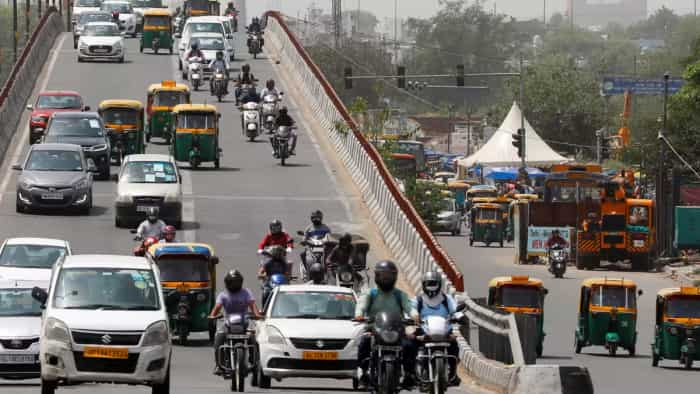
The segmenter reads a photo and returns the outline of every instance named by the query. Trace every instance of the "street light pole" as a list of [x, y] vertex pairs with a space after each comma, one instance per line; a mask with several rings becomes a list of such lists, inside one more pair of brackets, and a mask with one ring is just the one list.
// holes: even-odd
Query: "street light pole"
[[18, 25], [17, 4], [17, 0], [13, 0], [12, 2], [13, 8], [13, 45], [14, 61], [16, 62], [17, 58], [18, 40], [18, 36], [19, 34], [18, 29]]
[[520, 76], [519, 79], [519, 104], [521, 113], [521, 117], [520, 121], [523, 132], [522, 137], [522, 151], [521, 164], [524, 169], [526, 165], [527, 148], [525, 124], [524, 109], [524, 75], [523, 56], [521, 52], [520, 56], [519, 65]]
[[667, 225], [666, 196], [666, 175], [665, 162], [666, 150], [664, 138], [667, 126], [668, 85], [669, 81], [669, 73], [664, 73], [664, 88], [663, 111], [662, 126], [657, 139], [659, 144], [657, 176], [656, 193], [657, 231], [657, 240], [658, 244], [657, 251], [657, 256], [667, 255], [668, 250], [667, 232], [666, 223]]

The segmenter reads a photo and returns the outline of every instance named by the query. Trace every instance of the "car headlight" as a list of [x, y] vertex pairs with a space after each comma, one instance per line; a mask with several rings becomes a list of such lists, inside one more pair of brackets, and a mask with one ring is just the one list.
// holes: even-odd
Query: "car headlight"
[[118, 195], [116, 201], [116, 202], [121, 203], [133, 203], [133, 199], [131, 195], [125, 194], [123, 195]]
[[116, 41], [113, 46], [113, 48], [117, 49], [121, 49], [122, 45], [120, 41]]
[[88, 47], [87, 43], [83, 41], [80, 41], [79, 44], [79, 48], [82, 49], [87, 49]]
[[165, 321], [158, 321], [158, 322], [151, 324], [147, 329], [142, 342], [142, 346], [151, 346], [162, 345], [170, 340], [169, 335], [169, 331], [167, 325]]
[[383, 341], [387, 343], [394, 343], [398, 341], [399, 339], [399, 332], [394, 330], [381, 330], [380, 332], [379, 330], [379, 335], [382, 340]]
[[33, 116], [32, 118], [31, 116], [31, 121], [37, 123], [43, 123], [47, 121], [47, 118], [40, 116]]
[[98, 144], [100, 145], [95, 145], [88, 148], [88, 150], [92, 152], [96, 152], [106, 150], [108, 148], [106, 144]]
[[272, 344], [283, 345], [285, 342], [284, 338], [280, 331], [276, 328], [272, 326], [267, 326], [265, 332], [267, 339], [268, 343]]
[[20, 182], [20, 188], [26, 190], [31, 190], [36, 185], [28, 181], [24, 180]]
[[353, 276], [352, 272], [346, 271], [345, 271], [341, 273], [340, 276], [341, 281], [345, 282], [349, 282], [353, 280]]
[[48, 340], [56, 341], [65, 343], [70, 345], [71, 340], [68, 328], [65, 323], [57, 319], [53, 318], [48, 318], [45, 325], [44, 337]]
[[164, 202], [173, 203], [171, 202], [176, 202], [180, 201], [180, 195], [177, 193], [167, 193], [164, 198]]
[[84, 189], [88, 188], [88, 180], [86, 179], [82, 179], [76, 183], [75, 186], [76, 189]]

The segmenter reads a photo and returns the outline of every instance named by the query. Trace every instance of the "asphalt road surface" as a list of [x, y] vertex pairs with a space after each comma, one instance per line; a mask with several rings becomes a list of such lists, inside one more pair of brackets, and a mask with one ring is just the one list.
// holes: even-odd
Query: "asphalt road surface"
[[[224, 154], [220, 169], [207, 168], [210, 164], [196, 171], [183, 168], [184, 214], [184, 230], [178, 231], [178, 239], [185, 241], [200, 241], [212, 244], [221, 260], [218, 282], [221, 289], [223, 272], [235, 267], [241, 269], [246, 277], [245, 286], [252, 288], [259, 298], [259, 285], [255, 278], [259, 260], [256, 254], [257, 245], [273, 218], [281, 219], [290, 233], [306, 227], [311, 210], [320, 209], [326, 214], [326, 222], [336, 231], [356, 231], [368, 218], [352, 215], [348, 207], [348, 188], [336, 180], [331, 163], [304, 128], [314, 119], [301, 119], [289, 94], [286, 99], [290, 112], [300, 125], [297, 156], [291, 158], [287, 167], [282, 167], [272, 158], [269, 144], [265, 142], [249, 143], [242, 137], [239, 112], [234, 106], [232, 93], [224, 103], [215, 103], [216, 99], [201, 91], [192, 93], [194, 103], [208, 102], [216, 105], [222, 114], [220, 139]], [[115, 182], [97, 181], [94, 187], [94, 209], [89, 217], [63, 214], [36, 215], [15, 213], [15, 176], [8, 167], [24, 158], [27, 138], [23, 138], [9, 148], [0, 183], [0, 238], [23, 236], [54, 237], [70, 240], [74, 253], [130, 254], [134, 243], [128, 230], [114, 228], [114, 214]], [[69, 34], [63, 34], [57, 41], [59, 52], [49, 58], [43, 75], [38, 76], [37, 90], [68, 89], [79, 91], [87, 104], [96, 109], [100, 101], [106, 99], [137, 99], [145, 103], [147, 85], [177, 77], [177, 57], [164, 54], [138, 53], [138, 40], [127, 39], [128, 52], [125, 64], [101, 63], [78, 63]], [[175, 346], [173, 362], [172, 387], [174, 393], [223, 393], [229, 390], [222, 379], [212, 375], [214, 354], [203, 336], [194, 336], [192, 345], [185, 347]], [[351, 381], [304, 379], [289, 379], [281, 382], [272, 381], [273, 391], [296, 393], [351, 390]], [[91, 393], [95, 390], [110, 393], [149, 393], [149, 388], [111, 385], [62, 387], [58, 392]], [[11, 394], [38, 393], [37, 381], [20, 382], [0, 381], [0, 392]], [[271, 77], [275, 78], [271, 63], [264, 59], [250, 61], [254, 73], [261, 82]], [[148, 153], [167, 153], [167, 147], [154, 139], [147, 147]], [[240, 55], [244, 36], [238, 34], [238, 59], [247, 55]], [[26, 133], [26, 121], [20, 125], [19, 133]], [[243, 62], [236, 61], [233, 66], [239, 68]], [[252, 393], [260, 389], [250, 387]]]
[[[515, 265], [513, 261], [514, 251], [511, 244], [502, 249], [495, 246], [488, 248], [475, 244], [473, 248], [468, 246], [468, 237], [463, 235], [458, 237], [440, 236], [439, 240], [458, 264], [464, 274], [465, 286], [471, 297], [487, 297], [489, 280], [495, 276], [526, 275], [542, 279], [549, 292], [545, 300], [544, 321], [545, 340], [543, 357], [537, 360], [538, 364], [580, 365], [588, 368], [591, 374], [596, 393], [607, 394], [629, 393], [642, 394], [696, 392], [700, 381], [700, 365], [696, 365], [692, 371], [683, 370], [677, 361], [667, 360], [661, 362], [662, 368], [651, 368], [651, 344], [653, 340], [655, 295], [660, 288], [679, 286], [664, 273], [648, 273], [632, 272], [624, 266], [592, 271], [580, 271], [572, 266], [568, 267], [564, 279], [555, 279], [544, 265]], [[580, 286], [582, 279], [601, 276], [618, 277], [634, 280], [645, 293], [637, 300], [639, 308], [637, 328], [638, 334], [636, 356], [630, 357], [624, 349], [619, 352], [617, 357], [610, 357], [604, 347], [585, 347], [579, 355], [574, 353], [574, 331], [576, 327]]]

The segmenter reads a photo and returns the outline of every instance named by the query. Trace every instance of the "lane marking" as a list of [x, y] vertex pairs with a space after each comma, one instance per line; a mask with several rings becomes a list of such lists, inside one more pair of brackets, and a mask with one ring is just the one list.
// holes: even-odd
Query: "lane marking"
[[[9, 166], [14, 165], [19, 159], [26, 144], [29, 133], [29, 127], [24, 121], [26, 116], [21, 117], [20, 122], [14, 136], [11, 140], [11, 144], [15, 144], [15, 148], [11, 156], [6, 157], [2, 166], [7, 168], [0, 187], [2, 194], [0, 194], [0, 204], [2, 200], [14, 171], [9, 171]], [[58, 56], [68, 34], [63, 33], [59, 39], [58, 45], [54, 44], [48, 67], [43, 74], [43, 79], [39, 87], [39, 92], [44, 91], [48, 85], [49, 77], [52, 73], [57, 60]], [[34, 90], [30, 96], [30, 99], [35, 97]]]

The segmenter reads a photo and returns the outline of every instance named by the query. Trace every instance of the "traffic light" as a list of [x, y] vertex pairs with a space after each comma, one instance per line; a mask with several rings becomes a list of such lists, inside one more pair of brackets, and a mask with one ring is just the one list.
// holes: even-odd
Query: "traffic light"
[[465, 72], [464, 65], [460, 64], [456, 66], [457, 71], [456, 78], [456, 86], [462, 87], [465, 86]]
[[344, 70], [344, 75], [345, 89], [352, 89], [353, 87], [352, 72], [352, 68], [350, 67], [345, 67]]
[[406, 88], [406, 68], [403, 66], [398, 66], [397, 69], [397, 76], [398, 74], [397, 83], [399, 88], [404, 89]]
[[520, 158], [524, 157], [525, 149], [524, 143], [525, 131], [524, 129], [520, 128], [517, 132], [516, 134], [512, 134], [513, 142], [512, 140], [512, 145], [516, 147], [518, 149], [517, 153]]

